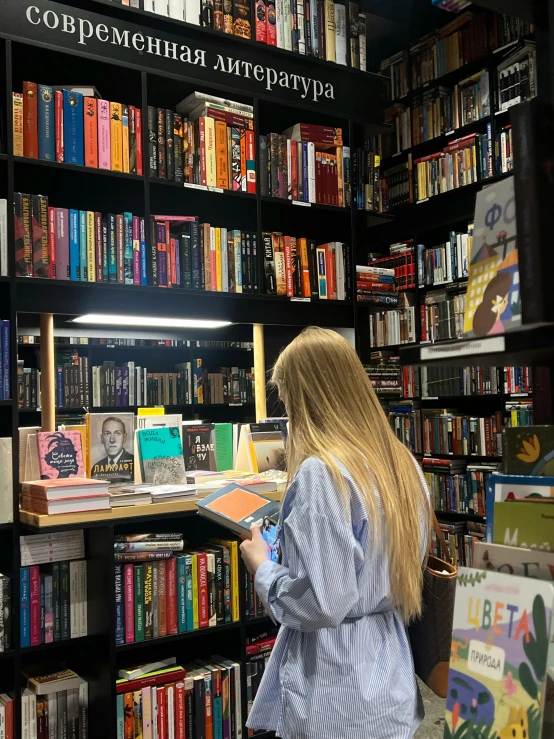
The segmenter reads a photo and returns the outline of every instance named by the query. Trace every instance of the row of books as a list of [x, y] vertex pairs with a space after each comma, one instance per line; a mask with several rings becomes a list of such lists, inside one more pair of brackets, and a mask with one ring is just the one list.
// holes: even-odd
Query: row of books
[[350, 207], [351, 197], [351, 172], [350, 147], [343, 145], [342, 128], [299, 123], [285, 130], [282, 134], [272, 133], [260, 137], [260, 187], [262, 196], [286, 198], [299, 202], [314, 203], [346, 207]]
[[0, 725], [4, 727], [6, 737], [11, 737], [15, 736], [14, 729], [15, 725], [14, 718], [14, 700], [13, 696], [6, 693], [0, 693]]
[[[463, 334], [463, 328], [466, 299], [466, 292], [451, 295], [446, 289], [430, 292], [425, 295], [424, 302], [420, 307], [420, 342], [436, 341], [446, 339], [461, 338]], [[460, 284], [460, 290], [467, 286]]]
[[34, 646], [87, 636], [87, 564], [85, 559], [57, 561], [40, 566], [36, 565], [20, 568], [20, 647]]
[[421, 366], [421, 385], [422, 397], [461, 396], [475, 396], [501, 394], [526, 395], [532, 392], [533, 388], [532, 367], [481, 367], [475, 366], [463, 367]]
[[498, 81], [498, 109], [503, 112], [525, 100], [535, 97], [537, 93], [536, 43], [525, 40], [509, 51], [506, 57], [497, 67]]
[[[230, 349], [253, 350], [253, 342], [246, 341], [198, 340], [163, 339], [148, 339], [113, 337], [61, 336], [55, 336], [55, 344], [80, 345], [114, 347], [132, 347], [201, 348], [226, 350]], [[38, 346], [40, 342], [39, 334], [19, 334], [17, 338], [18, 344], [33, 344]]]
[[400, 300], [400, 296], [398, 292], [398, 285], [395, 279], [393, 268], [389, 268], [360, 265], [356, 265], [356, 294], [357, 302], [369, 304], [398, 306]]
[[255, 588], [255, 577], [245, 569], [244, 572], [244, 582], [245, 604], [245, 619], [255, 619], [263, 617], [267, 615], [266, 610]]
[[381, 179], [377, 186], [380, 190], [380, 212], [388, 212], [398, 207], [412, 203], [414, 196], [414, 183], [412, 173], [412, 155], [409, 153], [406, 161], [388, 168], [383, 171]]
[[486, 497], [487, 483], [491, 475], [498, 470], [498, 464], [484, 465], [469, 464], [466, 460], [454, 460], [428, 457], [424, 457], [421, 463], [435, 511], [452, 512], [486, 517]]
[[[470, 521], [460, 521], [452, 522], [440, 521], [440, 511], [438, 515], [439, 524], [447, 545], [450, 551], [451, 560], [460, 567], [471, 567], [474, 560], [474, 550], [478, 544], [484, 540], [485, 536], [485, 526], [482, 522]], [[436, 538], [436, 534], [433, 531], [432, 538], [432, 553], [439, 557], [444, 557]]]
[[398, 308], [391, 310], [371, 312], [369, 319], [370, 347], [376, 348], [385, 346], [417, 342], [417, 318], [413, 295], [406, 293], [400, 293], [399, 298]]
[[[241, 739], [243, 731], [241, 664], [213, 654], [208, 660], [199, 660], [183, 667], [177, 665], [174, 657], [167, 666], [168, 659], [141, 666], [139, 675], [133, 679], [122, 678], [116, 681], [117, 739], [153, 736], [169, 739], [194, 739], [198, 737], [228, 737], [232, 739]], [[122, 670], [119, 675], [136, 672]]]
[[[246, 660], [245, 664], [246, 682], [246, 708], [247, 718], [250, 713], [262, 679], [275, 644], [277, 633], [277, 629], [272, 629], [256, 636], [250, 636], [246, 638]], [[255, 735], [253, 731], [248, 729], [248, 737]]]
[[399, 289], [407, 289], [415, 286], [415, 249], [413, 239], [406, 239], [408, 240], [389, 245], [389, 256], [383, 256], [379, 253], [370, 252], [368, 255], [368, 266], [379, 267], [390, 269], [394, 269], [394, 277], [398, 284]]
[[[85, 739], [89, 736], [89, 710], [88, 683], [71, 669], [61, 669], [49, 674], [44, 674], [44, 666], [26, 672], [27, 686], [22, 692], [21, 701], [21, 739], [32, 739], [40, 737], [77, 737]], [[6, 737], [13, 736], [7, 733]]]
[[256, 169], [255, 142], [253, 128], [253, 107], [248, 105], [196, 92], [190, 95], [177, 105], [176, 111], [148, 106], [148, 157], [150, 177], [206, 187], [252, 193], [256, 193]]
[[24, 360], [17, 359], [17, 396], [19, 409], [35, 409], [40, 408], [40, 371], [36, 368], [24, 367]]
[[416, 368], [412, 366], [400, 366], [398, 357], [382, 358], [374, 360], [372, 356], [372, 363], [364, 366], [365, 371], [372, 384], [372, 386], [377, 395], [384, 398], [390, 397], [405, 398], [411, 398], [419, 396], [419, 376]]
[[533, 400], [517, 399], [519, 400], [511, 400], [506, 402], [506, 412], [508, 415], [508, 425], [511, 427], [530, 426], [534, 423]]
[[422, 244], [418, 244], [417, 255], [418, 285], [421, 287], [431, 285], [447, 284], [453, 281], [468, 278], [468, 266], [473, 236], [473, 224], [469, 223], [466, 232], [450, 231], [448, 241], [443, 244], [428, 248]]
[[24, 81], [22, 93], [13, 92], [13, 155], [140, 175], [143, 173], [141, 108], [102, 99], [94, 87], [79, 87], [61, 88]]
[[175, 372], [153, 372], [130, 361], [121, 365], [116, 365], [115, 361], [105, 361], [102, 365], [92, 366], [92, 406], [97, 407], [110, 407], [221, 404], [239, 404], [253, 402], [254, 396], [254, 374], [252, 368], [222, 367], [215, 371], [209, 371], [202, 363], [202, 359], [196, 359], [175, 365]]
[[62, 355], [59, 351], [56, 356], [56, 382], [55, 395], [57, 408], [87, 408], [90, 402], [89, 387], [89, 358], [85, 356], [79, 356], [75, 350], [68, 355]]
[[239, 620], [238, 565], [238, 545], [236, 541], [212, 542], [202, 548], [183, 554], [184, 543], [182, 534], [153, 534], [124, 537], [114, 543], [115, 554], [121, 552], [122, 562], [115, 562], [116, 644], [138, 642], [229, 623]]
[[4, 198], [0, 198], [0, 276], [8, 276], [9, 271], [8, 258], [8, 235], [7, 231], [8, 225], [8, 221], [7, 200]]
[[487, 417], [470, 416], [444, 410], [433, 411], [429, 410], [422, 411], [423, 449], [423, 454], [452, 454], [457, 455], [490, 457], [502, 455], [502, 437], [503, 415], [501, 411], [497, 411], [494, 415]]
[[0, 399], [7, 400], [11, 398], [11, 389], [10, 366], [11, 362], [10, 351], [11, 344], [10, 325], [10, 320], [0, 320]]
[[494, 147], [495, 165], [495, 171], [498, 173], [506, 173], [513, 170], [513, 152], [512, 129], [512, 125], [507, 125], [499, 130], [495, 137]]
[[376, 152], [373, 140], [368, 139], [363, 148], [355, 148], [352, 152], [352, 188], [354, 205], [357, 210], [381, 212], [382, 208], [382, 190], [380, 186], [380, 155]]
[[398, 400], [396, 401], [391, 401], [385, 410], [388, 414], [389, 422], [397, 438], [415, 454], [422, 454], [422, 444], [421, 411], [418, 404], [411, 400]]

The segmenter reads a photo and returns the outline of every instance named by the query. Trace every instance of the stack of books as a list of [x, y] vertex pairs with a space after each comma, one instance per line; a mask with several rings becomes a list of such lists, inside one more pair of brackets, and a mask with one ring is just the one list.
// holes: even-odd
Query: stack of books
[[498, 95], [498, 111], [504, 111], [525, 100], [535, 97], [537, 93], [536, 46], [535, 42], [526, 40], [519, 43], [514, 47], [508, 49], [505, 57], [497, 67]]
[[391, 268], [376, 267], [370, 266], [356, 265], [356, 290], [357, 302], [371, 304], [397, 306], [399, 305], [399, 298], [397, 281], [395, 279], [395, 270]]
[[403, 400], [401, 401], [391, 401], [387, 410], [390, 424], [398, 439], [408, 447], [413, 454], [421, 454], [422, 450], [421, 445], [421, 410], [418, 403], [411, 400]]
[[88, 711], [88, 683], [71, 669], [62, 669], [49, 674], [43, 674], [41, 669], [29, 671], [23, 675], [27, 680], [27, 688], [22, 692], [21, 705], [21, 720], [22, 737], [39, 736], [69, 736], [87, 738], [89, 734], [88, 727], [89, 720]]
[[502, 456], [502, 437], [503, 415], [500, 410], [490, 417], [480, 417], [464, 415], [454, 411], [442, 410], [426, 410], [422, 411], [423, 429], [423, 453], [428, 454], [449, 454], [469, 456]]
[[534, 405], [532, 400], [519, 399], [506, 401], [506, 412], [508, 415], [508, 424], [510, 427], [531, 426], [534, 418], [533, 409]]
[[399, 398], [403, 397], [402, 367], [400, 366], [398, 357], [390, 357], [385, 360], [384, 358], [374, 362], [369, 365], [364, 365], [364, 369], [369, 379], [376, 394], [384, 398]]
[[95, 87], [54, 87], [24, 80], [22, 94], [13, 92], [13, 152], [15, 156], [21, 156], [139, 175], [143, 173], [141, 108], [125, 104], [103, 100]]
[[[177, 665], [175, 659], [162, 659], [155, 662], [119, 671], [120, 678], [116, 683], [117, 705], [117, 737], [151, 736], [153, 727], [157, 737], [206, 737], [211, 736], [240, 737], [242, 730], [242, 696], [240, 664], [213, 654], [209, 660], [199, 660], [184, 667]], [[179, 734], [174, 730], [178, 727]]]
[[146, 641], [188, 631], [207, 628], [239, 620], [238, 565], [238, 542], [214, 540], [204, 547], [184, 552], [185, 545], [182, 534], [159, 534], [119, 535], [114, 543], [115, 579], [116, 644]]
[[97, 480], [78, 477], [69, 477], [57, 479], [45, 479], [21, 483], [21, 507], [27, 511], [40, 514], [55, 514], [76, 513], [91, 511], [109, 510], [110, 506], [107, 483]]
[[403, 292], [399, 294], [398, 306], [395, 310], [372, 311], [369, 317], [370, 341], [370, 346], [375, 348], [392, 345], [411, 343], [417, 341], [416, 328], [417, 324], [414, 294]]
[[163, 179], [208, 188], [245, 192], [256, 194], [256, 164], [253, 113], [253, 106], [198, 92], [193, 92], [178, 104], [175, 112], [160, 108], [148, 107], [148, 156], [150, 177]]
[[365, 140], [363, 148], [359, 147], [352, 151], [352, 181], [353, 201], [356, 209], [361, 211], [378, 212], [382, 211], [382, 189], [380, 183], [381, 178], [380, 157], [376, 150], [374, 140]]
[[343, 207], [350, 207], [351, 191], [351, 175], [350, 148], [343, 145], [342, 129], [329, 126], [299, 123], [278, 134], [274, 132], [260, 138], [260, 149], [261, 193], [266, 196], [277, 197], [313, 204], [322, 204]]

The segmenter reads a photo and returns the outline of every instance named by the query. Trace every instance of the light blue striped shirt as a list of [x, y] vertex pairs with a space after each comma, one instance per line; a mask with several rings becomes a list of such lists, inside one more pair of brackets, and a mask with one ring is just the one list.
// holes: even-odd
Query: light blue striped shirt
[[247, 722], [247, 727], [274, 731], [283, 739], [412, 739], [422, 717], [410, 646], [402, 620], [392, 608], [389, 598], [389, 572], [384, 543], [372, 540], [370, 523], [360, 494], [347, 470], [340, 468], [351, 490], [350, 521], [347, 515], [342, 496], [325, 464], [317, 458], [310, 458], [302, 464], [285, 498], [281, 519], [282, 565], [267, 561], [258, 568], [255, 587], [268, 610], [281, 627]]

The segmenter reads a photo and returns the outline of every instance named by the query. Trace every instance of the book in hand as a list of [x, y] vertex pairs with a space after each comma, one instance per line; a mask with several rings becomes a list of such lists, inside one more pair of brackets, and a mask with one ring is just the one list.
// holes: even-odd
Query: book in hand
[[250, 538], [252, 526], [260, 526], [266, 517], [274, 523], [278, 522], [280, 503], [241, 487], [235, 484], [230, 484], [207, 496], [196, 503], [199, 514], [229, 529], [240, 536]]
[[522, 578], [490, 571], [473, 570], [462, 567], [458, 569], [446, 714], [445, 738], [482, 736], [539, 739], [551, 735], [546, 728], [541, 732], [545, 702], [547, 674], [552, 667], [552, 651], [548, 662], [547, 655], [552, 635], [552, 615], [554, 603], [554, 584], [527, 577]]
[[58, 431], [54, 432], [37, 432], [41, 479], [85, 478], [83, 459], [81, 435], [79, 431]]

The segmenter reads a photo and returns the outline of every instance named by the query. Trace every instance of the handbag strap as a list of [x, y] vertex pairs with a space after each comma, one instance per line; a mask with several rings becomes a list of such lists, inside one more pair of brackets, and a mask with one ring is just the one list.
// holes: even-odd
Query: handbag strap
[[453, 564], [453, 558], [450, 550], [448, 547], [436, 515], [434, 511], [432, 511], [432, 517], [433, 527], [440, 544], [442, 550], [446, 560], [451, 564]]

